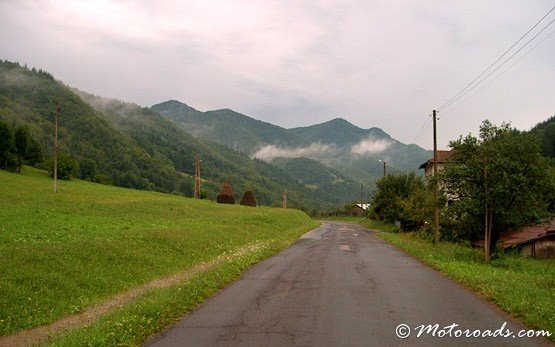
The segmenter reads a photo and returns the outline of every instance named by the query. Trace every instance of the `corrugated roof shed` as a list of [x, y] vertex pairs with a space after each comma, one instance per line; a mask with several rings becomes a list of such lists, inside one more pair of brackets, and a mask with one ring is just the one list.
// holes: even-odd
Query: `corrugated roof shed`
[[555, 234], [555, 217], [547, 223], [526, 227], [517, 231], [507, 233], [501, 236], [501, 244], [504, 249], [516, 246], [547, 237], [549, 235]]

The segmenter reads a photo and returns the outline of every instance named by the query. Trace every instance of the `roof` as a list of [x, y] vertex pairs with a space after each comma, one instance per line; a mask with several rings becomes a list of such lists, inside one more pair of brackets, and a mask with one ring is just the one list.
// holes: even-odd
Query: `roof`
[[369, 209], [370, 205], [371, 204], [365, 203], [361, 204], [356, 204], [356, 206], [366, 211], [367, 210]]
[[[451, 155], [453, 150], [437, 150], [437, 163], [446, 163]], [[419, 166], [420, 169], [425, 169], [430, 166], [433, 165], [434, 158], [432, 156], [432, 158], [428, 160], [424, 163]]]
[[526, 227], [521, 229], [517, 231], [510, 232], [502, 235], [501, 240], [501, 244], [504, 249], [520, 245], [540, 239], [553, 235], [555, 236], [555, 218], [552, 218], [549, 222], [542, 224], [535, 225]]

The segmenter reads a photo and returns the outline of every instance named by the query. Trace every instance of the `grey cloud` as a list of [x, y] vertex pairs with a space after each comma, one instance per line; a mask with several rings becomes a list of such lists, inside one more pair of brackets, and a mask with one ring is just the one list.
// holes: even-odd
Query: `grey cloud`
[[[339, 114], [361, 128], [380, 127], [402, 142], [410, 143], [430, 112], [452, 96], [496, 58], [553, 6], [551, 1], [511, 2], [496, 0], [490, 2], [400, 1], [268, 1], [254, 2], [232, 1], [188, 2], [161, 0], [154, 5], [147, 1], [23, 1], [0, 1], [0, 21], [4, 25], [0, 35], [0, 58], [18, 61], [47, 71], [70, 85], [92, 93], [133, 102], [146, 106], [169, 99], [177, 99], [201, 109], [230, 108], [278, 125], [294, 127], [328, 120]], [[460, 135], [475, 130], [486, 115], [495, 122], [508, 121], [521, 128], [527, 128], [555, 113], [554, 96], [555, 82], [552, 58], [555, 54], [554, 35], [489, 87], [451, 114], [440, 113], [439, 136], [441, 147]], [[431, 148], [431, 135], [429, 129], [418, 144]]]

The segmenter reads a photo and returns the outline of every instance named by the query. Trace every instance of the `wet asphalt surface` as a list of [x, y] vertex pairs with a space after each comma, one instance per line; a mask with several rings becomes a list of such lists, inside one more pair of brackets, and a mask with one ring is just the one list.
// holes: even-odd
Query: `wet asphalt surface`
[[[416, 337], [420, 325], [439, 324], [439, 329], [457, 323], [450, 334], [468, 329], [494, 332], [506, 323], [505, 328], [516, 333], [525, 328], [507, 315], [449, 279], [376, 237], [372, 231], [353, 224], [329, 222], [307, 234], [281, 253], [252, 267], [239, 280], [212, 297], [174, 326], [147, 342], [148, 346], [407, 346], [550, 346], [546, 340], [523, 338], [466, 338], [422, 336]], [[410, 337], [402, 339], [396, 335], [396, 326], [406, 324], [411, 330]]]

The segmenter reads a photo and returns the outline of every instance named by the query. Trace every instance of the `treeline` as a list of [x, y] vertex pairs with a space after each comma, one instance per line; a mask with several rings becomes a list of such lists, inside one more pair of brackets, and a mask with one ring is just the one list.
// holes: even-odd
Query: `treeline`
[[11, 125], [8, 123], [0, 120], [0, 169], [15, 172], [20, 172], [23, 165], [36, 165], [43, 162], [44, 158], [44, 152], [38, 141], [31, 136], [27, 127], [23, 125]]
[[[483, 237], [486, 211], [490, 222], [492, 251], [497, 241], [502, 234], [528, 224], [536, 223], [553, 215], [555, 211], [555, 172], [549, 167], [549, 158], [542, 155], [541, 140], [534, 134], [520, 132], [505, 124], [497, 127], [486, 120], [481, 126], [479, 138], [471, 135], [449, 143], [453, 150], [449, 160], [438, 174], [437, 181], [440, 191], [440, 230], [442, 239], [454, 241], [468, 240], [473, 241]], [[433, 179], [426, 181], [412, 173], [390, 174], [377, 182], [377, 191], [373, 204], [373, 217], [393, 221], [401, 221], [406, 229], [418, 230], [432, 239], [435, 204]]]
[[547, 120], [536, 125], [530, 132], [531, 133], [538, 137], [539, 141], [543, 154], [551, 159], [552, 164], [555, 164], [555, 116], [552, 116]]

